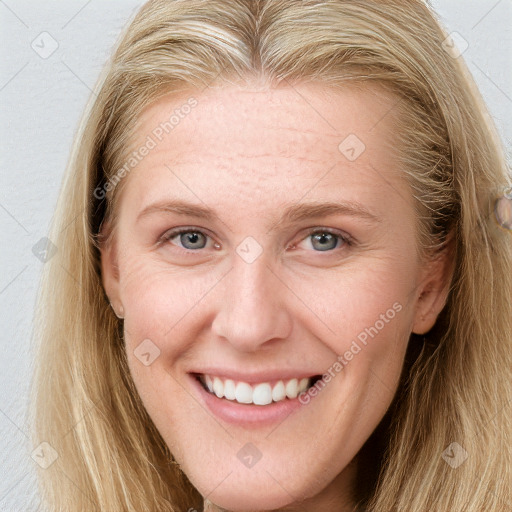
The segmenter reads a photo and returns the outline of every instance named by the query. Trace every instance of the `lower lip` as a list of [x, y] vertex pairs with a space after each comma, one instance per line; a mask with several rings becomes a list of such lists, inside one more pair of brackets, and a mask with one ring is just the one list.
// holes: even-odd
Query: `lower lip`
[[226, 422], [240, 426], [247, 427], [260, 427], [272, 425], [281, 422], [303, 406], [298, 398], [292, 399], [287, 398], [281, 401], [272, 403], [267, 405], [243, 404], [223, 398], [218, 398], [216, 395], [205, 390], [202, 385], [195, 376], [190, 375], [193, 385], [199, 394], [200, 400], [216, 417]]

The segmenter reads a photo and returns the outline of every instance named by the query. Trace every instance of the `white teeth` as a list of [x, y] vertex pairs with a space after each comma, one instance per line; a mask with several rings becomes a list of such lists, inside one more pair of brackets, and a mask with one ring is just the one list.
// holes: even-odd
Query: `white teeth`
[[291, 399], [293, 399], [297, 397], [298, 393], [298, 379], [295, 378], [287, 382], [285, 389], [286, 389], [286, 396]]
[[273, 401], [279, 401], [283, 400], [286, 396], [285, 386], [284, 385], [283, 381], [279, 381], [274, 387], [272, 390], [272, 397]]
[[217, 377], [216, 376], [213, 380], [213, 390], [217, 397], [222, 398], [224, 395], [224, 386], [221, 380]]
[[303, 378], [299, 381], [296, 377], [287, 381], [279, 380], [273, 387], [268, 383], [260, 383], [253, 386], [245, 382], [236, 382], [231, 379], [224, 380], [218, 377], [207, 375], [201, 375], [200, 379], [209, 391], [214, 394], [219, 398], [224, 398], [244, 404], [266, 405], [284, 400], [297, 398], [298, 394], [308, 389], [311, 383], [311, 378]]
[[213, 392], [213, 385], [211, 377], [209, 375], [205, 375], [205, 383], [207, 387], [210, 392]]
[[235, 391], [236, 387], [234, 381], [230, 379], [227, 379], [224, 383], [224, 397], [230, 400], [235, 400], [236, 396]]
[[246, 404], [252, 403], [252, 394], [253, 396], [252, 387], [248, 384], [243, 382], [239, 382], [236, 386], [235, 391], [235, 398], [238, 402]]
[[272, 389], [270, 384], [265, 383], [256, 385], [252, 392], [252, 400], [254, 404], [259, 405], [266, 405], [272, 403]]
[[302, 378], [304, 379], [301, 379], [298, 385], [298, 392], [299, 394], [302, 392], [307, 390], [309, 386], [310, 383], [310, 379], [306, 378]]

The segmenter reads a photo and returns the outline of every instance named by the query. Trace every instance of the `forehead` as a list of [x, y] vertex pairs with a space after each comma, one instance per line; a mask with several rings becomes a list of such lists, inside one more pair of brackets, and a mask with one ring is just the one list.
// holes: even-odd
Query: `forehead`
[[396, 97], [378, 87], [332, 89], [321, 84], [306, 84], [272, 89], [245, 88], [229, 85], [220, 85], [200, 91], [188, 91], [163, 97], [144, 110], [129, 150], [136, 153], [151, 140], [151, 148], [136, 164], [127, 179], [131, 206], [137, 208], [178, 188], [192, 199], [195, 190], [196, 196], [209, 198], [214, 186], [217, 200], [222, 196], [247, 200], [249, 196], [266, 196], [277, 187], [281, 187], [281, 194], [295, 200], [314, 187], [318, 193], [341, 187], [350, 192], [377, 194], [400, 177], [397, 166], [395, 133]]
[[[183, 126], [195, 125], [199, 131], [202, 127], [210, 130], [200, 132], [201, 137], [207, 138], [218, 146], [222, 142], [231, 148], [242, 145], [246, 155], [250, 141], [255, 143], [254, 152], [259, 155], [258, 149], [281, 149], [286, 142], [296, 142], [299, 148], [301, 139], [321, 136], [327, 144], [318, 145], [318, 152], [348, 133], [354, 133], [362, 138], [369, 139], [377, 124], [381, 125], [377, 135], [384, 137], [392, 135], [394, 116], [397, 112], [395, 96], [378, 86], [348, 87], [337, 90], [318, 83], [310, 83], [301, 85], [287, 86], [272, 89], [251, 87], [243, 88], [231, 85], [221, 84], [198, 91], [181, 92], [162, 97], [143, 111], [134, 141], [140, 140], [140, 135], [154, 133], [155, 137], [169, 139], [178, 136]], [[263, 148], [256, 144], [266, 133], [279, 132], [279, 138], [267, 137]], [[187, 146], [195, 142], [191, 139], [187, 141]], [[286, 131], [292, 132], [287, 138]]]

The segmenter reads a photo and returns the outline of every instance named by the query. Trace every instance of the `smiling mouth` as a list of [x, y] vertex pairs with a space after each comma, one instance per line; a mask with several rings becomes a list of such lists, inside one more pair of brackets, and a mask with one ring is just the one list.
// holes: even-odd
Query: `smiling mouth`
[[274, 402], [280, 402], [295, 399], [301, 393], [306, 391], [316, 383], [321, 377], [321, 375], [299, 379], [297, 378], [279, 380], [273, 384], [266, 382], [257, 383], [252, 385], [248, 383], [206, 374], [196, 374], [196, 378], [205, 390], [211, 394], [215, 395], [219, 398], [228, 400], [236, 403], [250, 405], [268, 405]]

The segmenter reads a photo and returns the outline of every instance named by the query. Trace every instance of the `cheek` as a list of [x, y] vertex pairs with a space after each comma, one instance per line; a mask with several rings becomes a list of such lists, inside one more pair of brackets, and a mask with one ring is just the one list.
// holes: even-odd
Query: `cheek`
[[315, 323], [324, 325], [323, 332], [330, 332], [329, 339], [333, 350], [339, 354], [350, 347], [351, 341], [357, 340], [364, 344], [370, 339], [377, 338], [379, 334], [385, 334], [386, 340], [393, 342], [400, 333], [409, 333], [412, 322], [412, 305], [414, 297], [415, 270], [414, 265], [391, 258], [386, 258], [343, 269], [330, 274], [296, 278], [293, 284], [294, 290], [314, 315], [309, 315], [311, 328], [315, 329]]
[[[124, 336], [129, 369], [139, 395], [146, 409], [155, 423], [161, 426], [180, 418], [184, 407], [177, 408], [162, 405], [168, 400], [168, 404], [175, 403], [186, 404], [188, 396], [183, 391], [183, 385], [171, 369], [173, 365], [194, 343], [199, 328], [198, 320], [202, 302], [217, 280], [214, 275], [194, 276], [185, 269], [174, 273], [167, 267], [146, 256], [125, 254], [124, 260], [120, 263], [121, 289], [121, 298], [125, 310], [124, 329]], [[168, 399], [172, 396], [172, 402]]]
[[351, 389], [353, 398], [366, 402], [371, 397], [372, 403], [388, 404], [398, 383], [414, 317], [413, 296], [415, 277], [415, 266], [404, 261], [401, 265], [392, 259], [380, 259], [367, 267], [353, 268], [339, 273], [331, 279], [297, 280], [294, 288], [315, 313], [302, 317], [308, 331], [314, 333], [333, 353], [331, 365], [326, 369], [325, 380], [332, 380]]
[[172, 339], [171, 348], [180, 349], [178, 334], [183, 332], [183, 327], [191, 324], [191, 320], [196, 318], [202, 302], [206, 300], [209, 293], [222, 277], [222, 273], [214, 269], [205, 270], [200, 273], [190, 268], [185, 268], [174, 270], [164, 263], [157, 263], [149, 258], [133, 257], [128, 256], [120, 268], [121, 278], [121, 294], [125, 312], [125, 329], [130, 335], [130, 342], [132, 346], [144, 338], [151, 338], [159, 347], [163, 348], [164, 342]]

